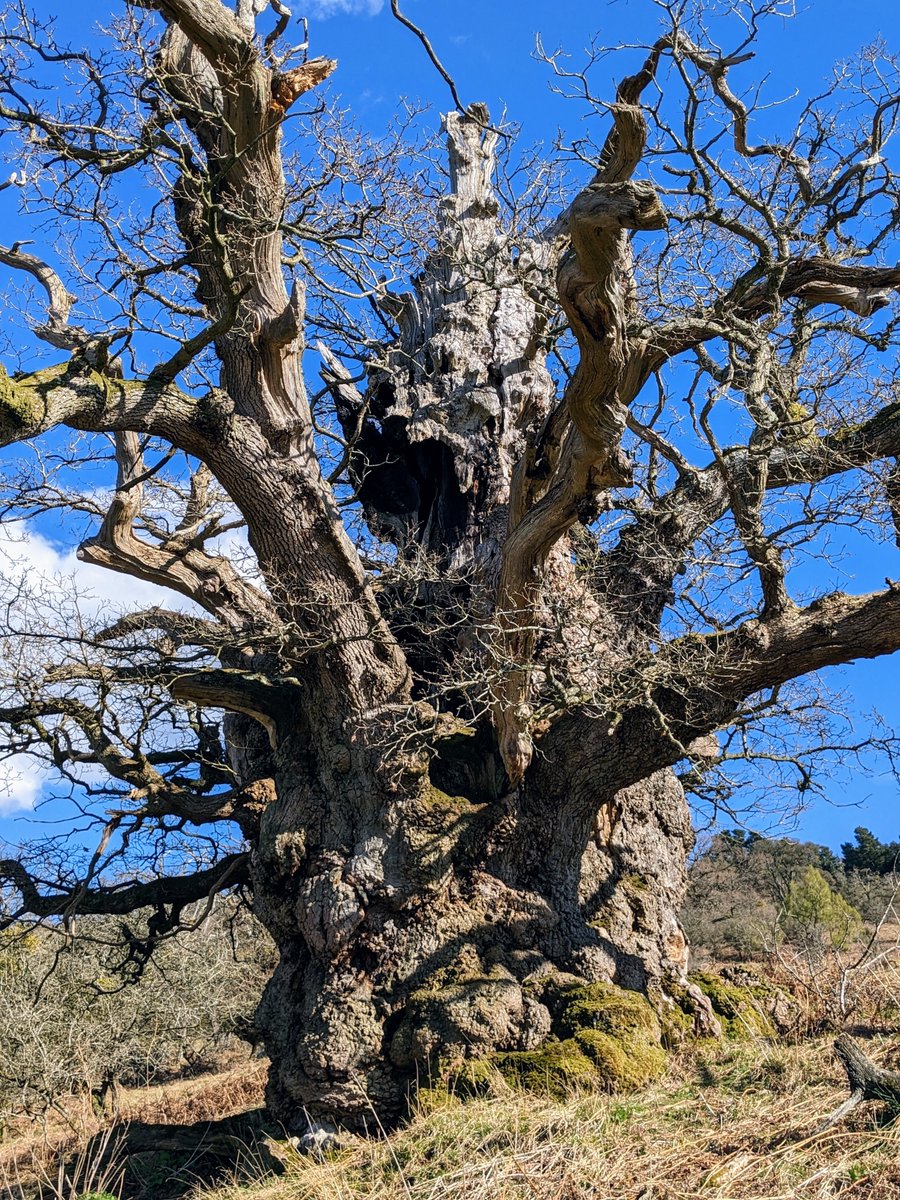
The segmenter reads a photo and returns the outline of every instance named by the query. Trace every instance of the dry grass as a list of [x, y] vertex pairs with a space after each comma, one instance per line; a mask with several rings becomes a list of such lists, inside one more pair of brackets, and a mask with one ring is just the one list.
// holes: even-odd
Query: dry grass
[[58, 1164], [78, 1155], [89, 1141], [114, 1128], [125, 1129], [136, 1124], [182, 1126], [216, 1120], [261, 1106], [268, 1063], [262, 1059], [240, 1062], [223, 1071], [144, 1088], [119, 1090], [114, 1110], [102, 1118], [93, 1110], [89, 1098], [71, 1100], [65, 1109], [47, 1114], [40, 1122], [22, 1123], [20, 1128], [11, 1131], [0, 1145], [0, 1197], [19, 1194], [23, 1185], [33, 1185], [56, 1172]]
[[[279, 1176], [265, 1174], [262, 1163], [273, 1159], [243, 1143], [230, 1185], [203, 1189], [204, 1168], [198, 1161], [178, 1191], [191, 1190], [192, 1200], [784, 1200], [820, 1200], [837, 1197], [896, 1200], [900, 1197], [900, 1123], [886, 1125], [876, 1105], [865, 1105], [845, 1124], [815, 1137], [810, 1131], [846, 1096], [845, 1085], [827, 1039], [780, 1047], [761, 1040], [710, 1046], [674, 1062], [667, 1077], [653, 1087], [623, 1098], [586, 1093], [564, 1102], [515, 1093], [499, 1081], [492, 1095], [467, 1101], [434, 1091], [424, 1092], [412, 1121], [388, 1137], [352, 1140], [320, 1161], [281, 1147], [287, 1170]], [[187, 1125], [258, 1105], [264, 1064], [258, 1063], [125, 1098], [130, 1120]], [[882, 1040], [873, 1052], [880, 1061], [895, 1061], [899, 1045]], [[126, 1171], [125, 1195], [155, 1196]]]
[[185, 1125], [221, 1119], [262, 1105], [264, 1088], [268, 1069], [268, 1060], [256, 1059], [239, 1063], [227, 1071], [181, 1080], [128, 1093], [120, 1106], [120, 1120], [137, 1121], [152, 1124]]
[[772, 1049], [761, 1042], [714, 1049], [696, 1059], [675, 1064], [669, 1077], [657, 1086], [626, 1098], [584, 1095], [562, 1103], [500, 1090], [488, 1098], [466, 1101], [427, 1092], [413, 1121], [388, 1138], [355, 1141], [321, 1161], [293, 1155], [284, 1174], [205, 1193], [202, 1200], [588, 1200], [814, 1200], [837, 1197], [895, 1200], [900, 1196], [900, 1124], [880, 1124], [876, 1106], [866, 1106], [857, 1119], [817, 1137], [809, 1131], [842, 1100], [842, 1083], [827, 1040], [798, 1047]]

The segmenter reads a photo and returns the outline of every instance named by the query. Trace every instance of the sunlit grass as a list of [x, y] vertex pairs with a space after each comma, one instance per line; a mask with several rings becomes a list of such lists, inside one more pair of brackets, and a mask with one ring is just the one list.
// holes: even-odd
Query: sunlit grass
[[866, 1106], [856, 1119], [816, 1137], [810, 1131], [841, 1099], [842, 1082], [827, 1040], [796, 1047], [773, 1047], [762, 1042], [714, 1047], [694, 1059], [674, 1063], [668, 1077], [654, 1087], [626, 1097], [582, 1095], [560, 1102], [512, 1092], [499, 1085], [491, 1096], [463, 1101], [453, 1096], [427, 1093], [410, 1123], [387, 1138], [356, 1139], [319, 1160], [282, 1149], [285, 1173], [206, 1192], [204, 1200], [320, 1200], [599, 1200], [776, 1200], [798, 1197], [866, 1196], [866, 1200], [895, 1200], [900, 1194], [900, 1124], [882, 1125], [876, 1106]]

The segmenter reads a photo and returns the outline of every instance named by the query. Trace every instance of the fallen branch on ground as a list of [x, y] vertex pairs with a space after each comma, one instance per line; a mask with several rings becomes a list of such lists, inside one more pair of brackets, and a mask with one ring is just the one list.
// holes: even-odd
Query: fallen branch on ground
[[831, 1128], [857, 1107], [859, 1103], [868, 1100], [882, 1101], [900, 1112], [900, 1072], [894, 1072], [878, 1067], [859, 1047], [849, 1035], [841, 1034], [834, 1044], [835, 1051], [846, 1071], [851, 1094], [815, 1131], [817, 1135]]

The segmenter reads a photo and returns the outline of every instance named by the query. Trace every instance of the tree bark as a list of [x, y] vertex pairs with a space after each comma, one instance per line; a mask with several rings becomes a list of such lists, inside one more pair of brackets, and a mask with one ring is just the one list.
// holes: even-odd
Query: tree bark
[[406, 1111], [411, 1090], [429, 1073], [498, 1052], [531, 1050], [557, 1031], [553, 1006], [543, 993], [556, 980], [606, 982], [652, 994], [660, 1004], [684, 985], [687, 947], [676, 917], [685, 887], [685, 857], [693, 838], [683, 792], [668, 771], [610, 797], [594, 785], [595, 819], [578, 826], [549, 818], [571, 773], [562, 778], [556, 757], [548, 757], [527, 787], [535, 809], [544, 809], [540, 840], [501, 807], [441, 791], [425, 777], [408, 777], [399, 793], [376, 796], [357, 769], [336, 778], [334, 765], [308, 766], [305, 789], [299, 779], [306, 753], [295, 745], [282, 753], [291, 782], [280, 781], [277, 801], [266, 810], [253, 868], [254, 907], [279, 945], [280, 961], [256, 1019], [273, 1063], [267, 1100], [274, 1114], [301, 1133], [307, 1116], [323, 1123], [364, 1128], [394, 1121]]

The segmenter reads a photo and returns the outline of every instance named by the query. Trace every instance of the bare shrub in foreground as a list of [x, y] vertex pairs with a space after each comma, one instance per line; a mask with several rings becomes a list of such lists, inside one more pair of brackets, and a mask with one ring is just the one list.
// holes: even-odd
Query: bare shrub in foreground
[[[117, 1086], [141, 1087], [190, 1072], [212, 1069], [236, 1051], [248, 1052], [235, 1033], [248, 1023], [273, 964], [270, 946], [259, 926], [225, 899], [191, 932], [166, 942], [143, 968], [138, 979], [122, 954], [121, 931], [110, 918], [83, 918], [74, 934], [46, 929], [22, 935], [8, 929], [0, 945], [0, 1126], [24, 1115], [39, 1118], [51, 1110], [65, 1116], [68, 1098], [91, 1095], [96, 1105], [115, 1111]], [[137, 937], [148, 922], [146, 913], [132, 918], [131, 932]]]

